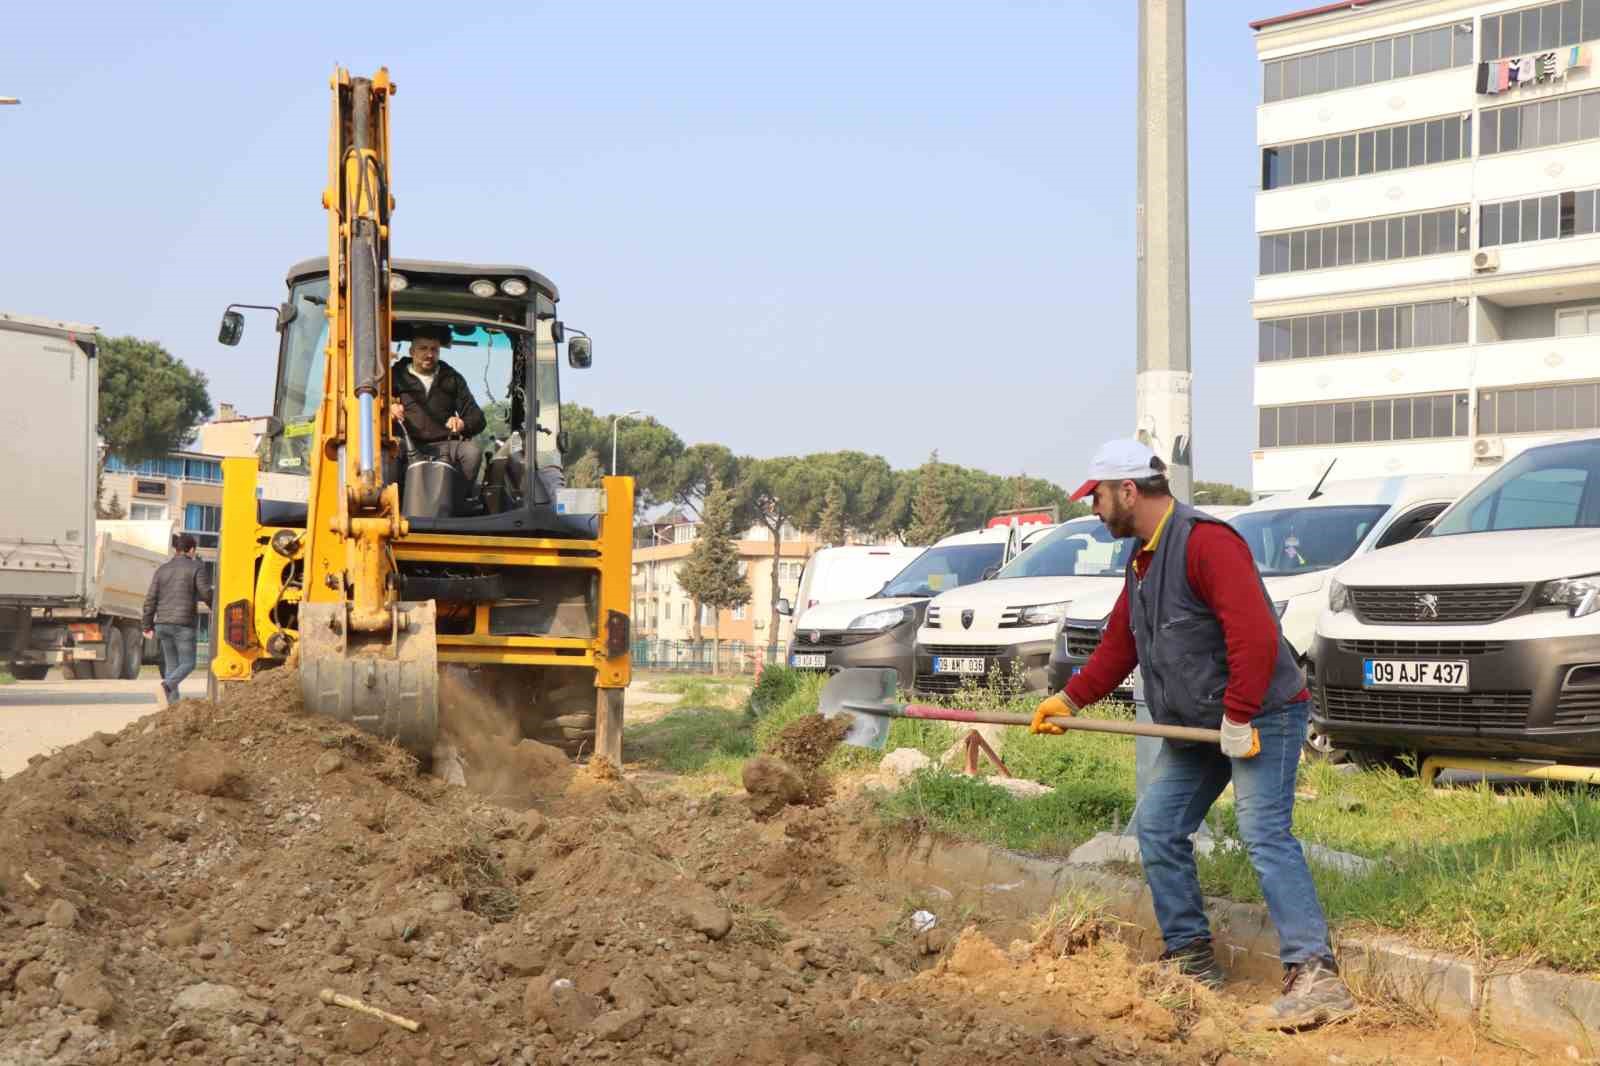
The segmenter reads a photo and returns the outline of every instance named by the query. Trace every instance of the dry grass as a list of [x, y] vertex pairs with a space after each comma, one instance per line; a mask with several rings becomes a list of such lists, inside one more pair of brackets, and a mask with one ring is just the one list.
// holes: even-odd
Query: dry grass
[[464, 908], [497, 923], [509, 920], [519, 909], [520, 899], [508, 875], [500, 863], [493, 846], [493, 827], [471, 823], [464, 826], [459, 820], [427, 819], [408, 833], [406, 839], [410, 867], [415, 875], [436, 877], [449, 887], [462, 894]]
[[1052, 903], [1048, 911], [1034, 921], [1031, 928], [1035, 954], [1053, 957], [1067, 957], [1099, 943], [1103, 937], [1118, 937], [1128, 924], [1111, 914], [1107, 901], [1097, 893], [1081, 889], [1072, 889]]
[[768, 949], [777, 948], [791, 939], [777, 912], [754, 907], [735, 901], [730, 908], [734, 917], [732, 936], [735, 941], [750, 943]]
[[138, 840], [138, 829], [127, 807], [122, 804], [103, 801], [92, 806], [69, 813], [65, 820], [68, 826], [87, 835], [131, 845]]

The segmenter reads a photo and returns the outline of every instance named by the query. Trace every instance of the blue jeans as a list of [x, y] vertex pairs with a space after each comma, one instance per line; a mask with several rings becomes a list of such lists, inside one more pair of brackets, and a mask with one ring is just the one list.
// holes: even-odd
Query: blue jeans
[[162, 684], [170, 699], [177, 699], [179, 685], [196, 667], [197, 631], [195, 627], [159, 623], [155, 627], [156, 636], [162, 651], [163, 667], [166, 672], [162, 680]]
[[1231, 779], [1233, 783], [1239, 832], [1257, 876], [1279, 939], [1281, 960], [1287, 965], [1332, 956], [1327, 926], [1301, 845], [1292, 833], [1291, 823], [1297, 767], [1307, 728], [1309, 703], [1303, 702], [1261, 713], [1253, 722], [1260, 735], [1261, 752], [1249, 760], [1230, 760], [1213, 745], [1180, 748], [1164, 741], [1153, 779], [1139, 804], [1136, 829], [1144, 869], [1167, 950], [1174, 951], [1211, 936], [1190, 838]]

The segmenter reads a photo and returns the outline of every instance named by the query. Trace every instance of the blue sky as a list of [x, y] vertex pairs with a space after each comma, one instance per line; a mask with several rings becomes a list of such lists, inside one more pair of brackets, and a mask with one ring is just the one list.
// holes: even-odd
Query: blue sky
[[[944, 460], [1074, 484], [1100, 441], [1131, 432], [1133, 414], [1135, 7], [1131, 1], [961, 4], [934, 2], [605, 3], [368, 6], [285, 2], [266, 4], [26, 4], [11, 10], [0, 49], [0, 92], [24, 101], [0, 112], [0, 309], [82, 321], [160, 341], [209, 376], [213, 398], [259, 414], [269, 408], [275, 339], [264, 317], [253, 318], [239, 349], [216, 344], [216, 321], [227, 302], [277, 303], [289, 264], [324, 252], [328, 77], [336, 63], [364, 74], [386, 63], [400, 89], [393, 105], [395, 255], [525, 263], [557, 280], [564, 319], [595, 337], [595, 368], [566, 378], [566, 398], [606, 411], [644, 408], [692, 441], [716, 440], [756, 456], [856, 447], [913, 467], [936, 447]], [[1251, 438], [1254, 114], [1258, 71], [1247, 21], [1294, 5], [1192, 0], [1189, 7], [1192, 308], [1196, 476], [1248, 484]]]

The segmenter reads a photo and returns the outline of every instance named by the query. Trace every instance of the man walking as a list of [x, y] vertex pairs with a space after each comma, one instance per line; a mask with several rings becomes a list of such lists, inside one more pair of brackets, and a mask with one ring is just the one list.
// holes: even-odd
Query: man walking
[[164, 706], [177, 699], [179, 685], [196, 666], [197, 605], [209, 605], [212, 598], [212, 586], [205, 572], [205, 564], [196, 557], [197, 541], [191, 534], [183, 533], [174, 538], [175, 555], [157, 570], [147, 594], [143, 610], [143, 636], [158, 638], [162, 651], [164, 676], [161, 685], [161, 701]]
[[1137, 440], [1117, 440], [1102, 446], [1092, 462], [1089, 479], [1072, 498], [1093, 495], [1093, 510], [1114, 537], [1137, 537], [1141, 543], [1097, 650], [1064, 690], [1039, 704], [1031, 726], [1033, 733], [1062, 733], [1048, 718], [1068, 716], [1108, 695], [1137, 665], [1152, 719], [1159, 723], [1221, 730], [1221, 745], [1166, 740], [1137, 812], [1135, 832], [1168, 959], [1182, 972], [1215, 988], [1224, 978], [1214, 955], [1190, 838], [1231, 779], [1238, 826], [1276, 928], [1285, 972], [1283, 994], [1267, 1010], [1266, 1024], [1287, 1030], [1348, 1016], [1356, 1008], [1333, 959], [1326, 923], [1301, 846], [1291, 830], [1297, 764], [1306, 732], [1310, 699], [1303, 672], [1285, 639], [1248, 545], [1231, 527], [1172, 498], [1163, 462]]

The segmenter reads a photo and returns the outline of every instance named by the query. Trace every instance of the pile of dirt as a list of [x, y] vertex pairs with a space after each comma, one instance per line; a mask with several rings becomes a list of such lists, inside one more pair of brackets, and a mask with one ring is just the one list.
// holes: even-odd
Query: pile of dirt
[[[1002, 951], [1000, 927], [936, 902], [937, 922], [912, 921], [894, 853], [860, 806], [787, 806], [760, 823], [731, 795], [691, 796], [662, 784], [646, 795], [614, 767], [573, 770], [518, 795], [532, 804], [516, 810], [427, 775], [398, 747], [300, 710], [293, 677], [268, 675], [216, 705], [186, 701], [113, 735], [96, 735], [0, 783], [0, 1063], [507, 1064], [613, 1062], [824, 1066], [849, 1062], [1126, 1064], [1211, 1062], [1265, 1053], [1228, 1023], [1234, 1012], [1149, 974], [1119, 943], [1046, 928]], [[1268, 1047], [1270, 1062], [1321, 1063], [1343, 1048], [1370, 1054], [1374, 1033], [1355, 1027]], [[324, 989], [419, 1023], [418, 1032], [323, 1000]], [[824, 756], [821, 739], [786, 754], [813, 772]]]

